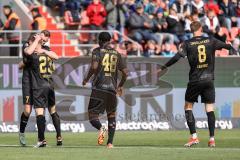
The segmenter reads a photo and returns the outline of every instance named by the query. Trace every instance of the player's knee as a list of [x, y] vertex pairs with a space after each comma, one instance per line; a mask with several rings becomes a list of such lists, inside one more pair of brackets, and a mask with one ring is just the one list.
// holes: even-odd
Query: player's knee
[[36, 111], [36, 114], [37, 116], [44, 115], [44, 108], [38, 108], [34, 111]]
[[25, 116], [30, 116], [32, 109], [33, 108], [29, 105], [25, 105], [24, 108], [24, 112]]
[[193, 103], [185, 102], [185, 104], [184, 109], [187, 110], [192, 110], [193, 108]]
[[89, 112], [88, 114], [89, 120], [90, 121], [94, 120], [99, 119], [99, 115], [98, 114]]
[[24, 115], [27, 117], [29, 117], [31, 113], [32, 112], [26, 111], [24, 111]]
[[206, 104], [205, 106], [206, 112], [210, 112], [214, 111], [214, 104]]
[[56, 111], [56, 106], [51, 106], [53, 107], [48, 108], [48, 110], [50, 114], [54, 114]]
[[109, 118], [115, 118], [116, 116], [116, 112], [110, 112], [112, 113], [108, 113], [107, 116]]

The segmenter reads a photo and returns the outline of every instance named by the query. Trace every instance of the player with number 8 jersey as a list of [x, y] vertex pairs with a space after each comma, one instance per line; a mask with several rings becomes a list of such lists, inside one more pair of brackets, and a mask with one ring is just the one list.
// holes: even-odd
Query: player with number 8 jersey
[[194, 102], [198, 102], [198, 97], [200, 96], [202, 101], [205, 105], [205, 109], [208, 117], [209, 135], [210, 136], [208, 146], [211, 147], [215, 147], [214, 133], [215, 129], [215, 116], [214, 112], [215, 94], [214, 79], [215, 57], [215, 51], [224, 48], [230, 50], [233, 54], [235, 51], [230, 44], [226, 44], [223, 42], [212, 37], [205, 37], [201, 34], [203, 34], [203, 28], [200, 22], [196, 21], [191, 23], [190, 28], [193, 33], [194, 37], [182, 43], [179, 47], [178, 53], [165, 64], [161, 69], [162, 70], [172, 65], [178, 61], [182, 57], [187, 57], [190, 67], [189, 77], [189, 81], [185, 95], [185, 107], [184, 105], [186, 119], [190, 132], [191, 136], [190, 141], [183, 146], [187, 147], [191, 147], [191, 146], [199, 143], [199, 140], [197, 136], [195, 125], [195, 119], [192, 111]]

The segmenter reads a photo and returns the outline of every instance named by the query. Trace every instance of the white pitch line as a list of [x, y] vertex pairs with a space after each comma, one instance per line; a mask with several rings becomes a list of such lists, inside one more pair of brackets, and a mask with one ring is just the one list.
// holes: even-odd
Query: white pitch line
[[[151, 146], [115, 146], [114, 149], [146, 149], [151, 149], [168, 150], [216, 150], [235, 151], [240, 151], [240, 148], [213, 148], [193, 147], [189, 148], [181, 147], [169, 147]], [[47, 145], [47, 148], [80, 148], [78, 149], [85, 148], [97, 148], [102, 149], [100, 148], [105, 148], [105, 146], [86, 146], [82, 145], [76, 146], [68, 146], [62, 145], [64, 146], [59, 146]], [[27, 148], [35, 146], [33, 145], [27, 145], [26, 147], [22, 147], [19, 145], [14, 145], [0, 144], [0, 147], [12, 147]]]

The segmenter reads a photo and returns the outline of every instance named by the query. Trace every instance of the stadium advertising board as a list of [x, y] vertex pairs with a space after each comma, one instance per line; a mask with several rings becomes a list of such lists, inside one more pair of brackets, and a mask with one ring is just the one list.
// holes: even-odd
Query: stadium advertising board
[[[130, 71], [130, 75], [125, 86], [125, 93], [123, 97], [119, 98], [117, 121], [117, 130], [159, 130], [182, 129], [186, 129], [186, 126], [183, 107], [184, 101], [185, 88], [187, 84], [188, 74], [188, 66], [187, 61], [183, 60], [162, 75], [157, 74], [156, 70], [169, 59], [155, 58], [144, 59], [140, 58], [128, 58], [128, 67]], [[62, 120], [61, 128], [63, 131], [76, 132], [83, 132], [93, 130], [88, 121], [87, 113], [87, 109], [90, 93], [90, 83], [84, 89], [81, 84], [84, 74], [88, 71], [89, 58], [76, 58], [72, 59], [61, 59], [56, 63], [57, 68], [53, 76], [55, 83], [57, 106], [58, 111]], [[240, 73], [239, 58], [216, 58], [216, 115], [217, 119], [216, 123], [216, 127], [220, 129], [227, 129], [240, 128]], [[19, 119], [23, 108], [22, 105], [21, 79], [22, 73], [18, 68], [19, 59], [0, 59], [0, 132], [18, 132]], [[202, 104], [196, 104], [194, 110], [197, 128], [207, 128], [207, 119]], [[36, 130], [35, 121], [35, 116], [33, 111], [28, 125], [27, 130], [32, 131]], [[46, 112], [47, 126], [47, 131], [54, 131], [50, 116]], [[100, 118], [104, 122], [107, 120], [104, 114]]]

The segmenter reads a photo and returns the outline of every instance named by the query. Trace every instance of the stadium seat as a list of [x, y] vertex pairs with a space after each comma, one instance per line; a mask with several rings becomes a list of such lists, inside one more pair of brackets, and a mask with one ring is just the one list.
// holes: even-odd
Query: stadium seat
[[[58, 44], [57, 45], [61, 44], [70, 45], [70, 40], [68, 40], [65, 34], [60, 32], [53, 32], [51, 34], [51, 39], [50, 44], [54, 45]], [[47, 26], [48, 30], [58, 30], [60, 31], [60, 29], [58, 29], [56, 24], [53, 23], [53, 20], [46, 11], [45, 12], [42, 6], [41, 7], [40, 5], [39, 10], [41, 14], [41, 15], [45, 17], [47, 21]], [[64, 56], [72, 57], [81, 55], [80, 54], [80, 52], [76, 51], [74, 46], [69, 46], [71, 47], [65, 47], [64, 52], [65, 53]], [[62, 57], [63, 53], [62, 47], [58, 46], [52, 46], [51, 49], [56, 52], [60, 57], [61, 55]], [[64, 38], [64, 43], [63, 41]]]

